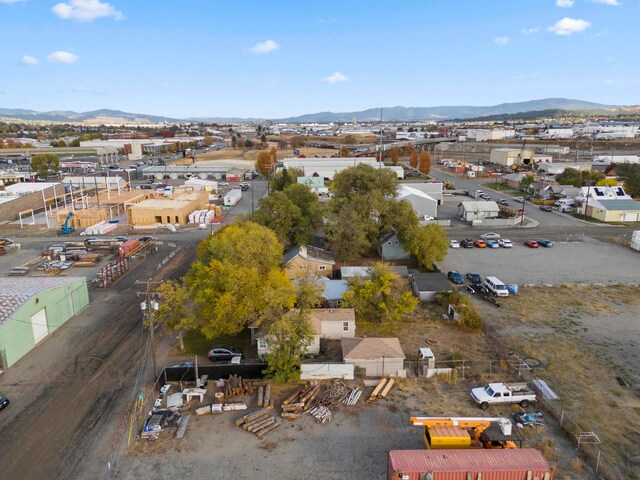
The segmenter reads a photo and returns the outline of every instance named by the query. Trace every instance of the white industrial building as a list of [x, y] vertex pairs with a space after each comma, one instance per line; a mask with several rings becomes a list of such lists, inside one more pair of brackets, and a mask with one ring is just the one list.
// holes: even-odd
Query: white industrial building
[[541, 138], [556, 139], [568, 139], [574, 137], [574, 130], [571, 128], [547, 128], [540, 136]]
[[368, 165], [374, 168], [387, 168], [395, 172], [399, 179], [404, 178], [404, 168], [397, 166], [385, 166], [372, 157], [349, 157], [339, 158], [335, 157], [323, 158], [296, 158], [288, 158], [280, 160], [278, 170], [295, 168], [301, 170], [305, 176], [318, 176], [324, 178], [333, 179], [336, 173], [340, 172], [348, 168], [363, 164]]
[[496, 148], [491, 150], [490, 158], [490, 162], [496, 164], [509, 167], [515, 165], [528, 164], [533, 161], [534, 154], [532, 150], [519, 148]]
[[502, 140], [508, 138], [513, 138], [515, 135], [515, 129], [468, 129], [466, 133], [467, 139], [474, 139], [479, 142], [482, 142], [494, 140]]
[[603, 165], [607, 166], [613, 164], [623, 164], [625, 163], [636, 164], [640, 163], [640, 157], [636, 155], [609, 155], [607, 156], [598, 156], [594, 157], [593, 162], [594, 166], [597, 165]]

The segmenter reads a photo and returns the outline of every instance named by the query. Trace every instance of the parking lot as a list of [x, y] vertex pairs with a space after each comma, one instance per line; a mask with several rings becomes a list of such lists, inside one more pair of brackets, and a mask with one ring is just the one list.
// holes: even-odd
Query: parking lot
[[[507, 249], [476, 248], [470, 249], [450, 249], [447, 257], [440, 265], [441, 270], [446, 272], [452, 270], [458, 271], [464, 276], [469, 272], [478, 272], [482, 277], [496, 276], [505, 283], [544, 285], [552, 285], [576, 283], [581, 284], [608, 284], [627, 283], [636, 284], [640, 282], [638, 271], [640, 264], [640, 255], [628, 248], [586, 237], [581, 242], [554, 242], [553, 247], [532, 249], [524, 246], [522, 241], [513, 241], [513, 248]], [[535, 239], [535, 231], [531, 230], [532, 238]]]

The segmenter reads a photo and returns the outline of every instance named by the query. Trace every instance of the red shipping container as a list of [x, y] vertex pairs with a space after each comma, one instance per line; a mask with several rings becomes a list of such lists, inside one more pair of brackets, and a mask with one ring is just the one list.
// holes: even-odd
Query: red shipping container
[[388, 455], [388, 465], [387, 480], [422, 480], [428, 478], [432, 480], [476, 480], [480, 473], [482, 480], [524, 480], [536, 478], [540, 480], [553, 480], [553, 471], [540, 452], [535, 449], [471, 449], [469, 450], [420, 450], [390, 451]]
[[138, 252], [141, 246], [140, 240], [129, 240], [120, 245], [119, 250], [119, 254], [120, 258], [127, 258]]

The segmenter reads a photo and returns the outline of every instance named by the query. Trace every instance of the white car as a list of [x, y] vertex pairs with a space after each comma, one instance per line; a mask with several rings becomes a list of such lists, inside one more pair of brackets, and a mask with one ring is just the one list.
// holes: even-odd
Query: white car
[[525, 199], [522, 197], [515, 197], [514, 199], [516, 202], [523, 203], [525, 202]]
[[488, 232], [481, 235], [480, 236], [481, 239], [486, 241], [487, 240], [496, 240], [500, 238], [500, 235], [496, 233], [492, 232]]
[[451, 240], [450, 243], [450, 248], [460, 248], [460, 245], [458, 241], [456, 240]]
[[227, 186], [230, 184], [226, 182], [220, 182], [219, 181], [218, 186]]
[[507, 239], [498, 239], [498, 243], [500, 247], [505, 248], [512, 248], [512, 244], [511, 240]]
[[423, 220], [426, 221], [431, 221], [435, 220], [435, 217], [428, 215], [424, 214], [426, 215], [423, 215]]

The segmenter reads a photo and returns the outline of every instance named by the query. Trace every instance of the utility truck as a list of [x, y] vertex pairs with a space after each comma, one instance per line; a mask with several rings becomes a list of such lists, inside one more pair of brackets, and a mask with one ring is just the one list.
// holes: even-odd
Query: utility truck
[[472, 389], [471, 394], [472, 399], [484, 410], [493, 404], [506, 404], [517, 403], [524, 408], [528, 407], [530, 403], [536, 402], [536, 395], [534, 391], [530, 389], [526, 383], [515, 383], [511, 384], [501, 383], [491, 383], [485, 386]]

